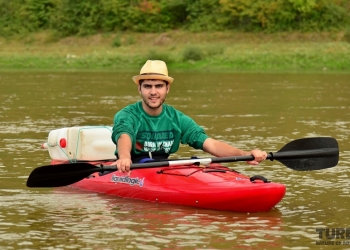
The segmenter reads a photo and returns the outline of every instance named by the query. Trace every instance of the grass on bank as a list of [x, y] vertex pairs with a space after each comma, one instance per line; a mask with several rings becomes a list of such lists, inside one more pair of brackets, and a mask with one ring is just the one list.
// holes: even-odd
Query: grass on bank
[[222, 32], [200, 33], [192, 33], [180, 31], [167, 32], [169, 33], [155, 34], [133, 33], [101, 34], [88, 37], [68, 37], [57, 41], [49, 32], [33, 34], [25, 37], [17, 37], [10, 40], [0, 38], [0, 69], [90, 69], [133, 70], [138, 69], [148, 59], [160, 59], [166, 61], [172, 70], [222, 70], [293, 71], [297, 70], [308, 71], [350, 71], [350, 39], [347, 39], [348, 33], [316, 33], [312, 34], [294, 33], [283, 33], [275, 34]]

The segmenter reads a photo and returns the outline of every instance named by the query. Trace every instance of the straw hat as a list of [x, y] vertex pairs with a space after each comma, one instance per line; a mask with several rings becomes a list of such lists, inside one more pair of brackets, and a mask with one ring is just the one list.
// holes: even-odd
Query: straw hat
[[147, 60], [147, 61], [141, 69], [140, 74], [140, 75], [135, 76], [131, 79], [138, 85], [140, 80], [145, 80], [149, 79], [156, 80], [162, 80], [166, 81], [170, 84], [172, 83], [174, 79], [173, 78], [168, 76], [168, 70], [165, 62], [164, 61], [156, 60]]

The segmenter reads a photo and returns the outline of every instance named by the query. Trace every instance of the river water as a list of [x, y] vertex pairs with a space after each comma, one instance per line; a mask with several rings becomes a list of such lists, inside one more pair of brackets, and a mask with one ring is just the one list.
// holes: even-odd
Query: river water
[[[246, 150], [256, 148], [276, 152], [287, 143], [298, 138], [318, 136], [331, 136], [338, 140], [340, 151], [339, 164], [335, 167], [318, 171], [300, 172], [292, 170], [275, 161], [266, 161], [257, 166], [250, 166], [243, 163], [232, 163], [226, 164], [249, 176], [260, 174], [273, 181], [285, 184], [287, 188], [286, 196], [272, 211], [263, 213], [238, 213], [218, 211], [124, 199], [81, 191], [69, 187], [32, 189], [26, 187], [27, 177], [34, 168], [51, 163], [48, 152], [40, 148], [51, 130], [64, 127], [90, 125], [112, 125], [114, 114], [123, 107], [140, 99], [136, 87], [131, 78], [133, 73], [95, 72], [23, 72], [17, 71], [0, 73], [0, 249], [211, 249], [325, 249], [330, 247], [317, 244], [336, 244], [331, 249], [350, 249], [350, 236], [343, 239], [327, 239], [324, 234], [320, 240], [317, 228], [329, 229], [329, 237], [335, 228], [345, 229], [350, 226], [349, 168], [350, 154], [349, 136], [350, 132], [350, 74], [248, 73], [171, 73], [175, 79], [166, 102], [194, 118], [197, 123], [203, 126], [210, 136]], [[183, 145], [172, 158], [185, 158], [194, 155], [201, 157], [208, 155]]]

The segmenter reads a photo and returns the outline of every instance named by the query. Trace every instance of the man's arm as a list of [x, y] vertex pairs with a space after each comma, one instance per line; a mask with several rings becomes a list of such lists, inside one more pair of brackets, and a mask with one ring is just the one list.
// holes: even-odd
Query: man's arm
[[116, 165], [118, 169], [118, 171], [123, 172], [129, 172], [130, 170], [130, 165], [132, 164], [131, 157], [132, 142], [130, 136], [127, 134], [121, 134], [117, 142], [118, 160], [112, 164], [110, 165]]
[[213, 155], [217, 157], [236, 156], [240, 156], [253, 155], [255, 158], [255, 160], [247, 162], [248, 164], [255, 165], [262, 161], [266, 159], [267, 155], [266, 151], [262, 151], [257, 149], [250, 151], [251, 152], [241, 150], [225, 143], [211, 138], [209, 138], [204, 141], [203, 148], [204, 151]]

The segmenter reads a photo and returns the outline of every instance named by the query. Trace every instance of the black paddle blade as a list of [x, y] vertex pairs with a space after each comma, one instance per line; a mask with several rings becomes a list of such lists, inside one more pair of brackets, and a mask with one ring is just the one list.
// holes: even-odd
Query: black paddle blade
[[270, 153], [269, 159], [273, 160], [275, 159], [279, 161], [289, 168], [299, 171], [308, 171], [324, 169], [333, 167], [338, 164], [339, 156], [339, 150], [337, 141], [333, 138], [329, 137], [317, 137], [313, 138], [308, 138], [298, 139], [291, 142], [287, 144], [276, 153]]
[[81, 180], [87, 177], [91, 174], [95, 172], [99, 172], [100, 168], [88, 163], [70, 163], [66, 164], [62, 164], [43, 166], [37, 168], [32, 171], [27, 180], [27, 187], [57, 187], [69, 185]]

